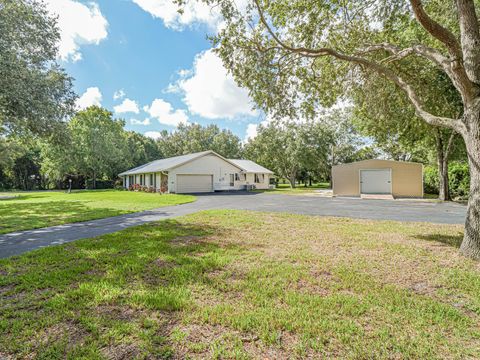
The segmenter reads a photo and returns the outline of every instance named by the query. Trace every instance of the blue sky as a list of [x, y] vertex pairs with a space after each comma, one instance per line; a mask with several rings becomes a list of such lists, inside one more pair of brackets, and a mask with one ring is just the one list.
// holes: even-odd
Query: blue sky
[[206, 33], [214, 33], [221, 24], [221, 18], [203, 5], [194, 2], [186, 8], [183, 15], [178, 14], [172, 0], [47, 0], [48, 10], [58, 15], [61, 38], [59, 53], [61, 64], [75, 79], [75, 90], [79, 94], [78, 107], [82, 108], [94, 104], [101, 105], [114, 112], [116, 117], [126, 119], [126, 128], [154, 137], [158, 131], [165, 129], [172, 131], [181, 122], [206, 124], [215, 123], [220, 127], [230, 129], [242, 139], [255, 133], [256, 126], [263, 118], [253, 110], [246, 91], [237, 87], [233, 80], [226, 72], [220, 60], [211, 50], [211, 45], [206, 38]]

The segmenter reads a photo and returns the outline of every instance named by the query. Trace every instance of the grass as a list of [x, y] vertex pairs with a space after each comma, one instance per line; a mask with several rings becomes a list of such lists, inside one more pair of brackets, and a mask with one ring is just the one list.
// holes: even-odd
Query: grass
[[70, 194], [56, 191], [7, 193], [1, 195], [15, 196], [15, 198], [0, 200], [0, 234], [23, 230], [38, 228], [68, 223], [86, 221], [167, 206], [195, 201], [195, 197], [187, 195], [176, 195], [170, 194], [162, 195], [150, 193], [133, 192], [110, 190], [98, 190], [96, 191], [75, 191]]
[[306, 186], [306, 187], [302, 184], [297, 184], [295, 188], [291, 188], [289, 184], [278, 184], [276, 188], [271, 190], [256, 190], [254, 191], [277, 193], [291, 195], [299, 195], [313, 193], [317, 191], [323, 189], [330, 189], [330, 183], [317, 183], [310, 186]]
[[0, 261], [0, 357], [49, 359], [156, 358], [247, 358], [438, 359], [480, 358], [480, 265], [459, 256], [456, 248], [462, 236], [461, 226], [316, 217], [296, 215], [216, 210], [129, 229], [117, 233], [43, 249]]

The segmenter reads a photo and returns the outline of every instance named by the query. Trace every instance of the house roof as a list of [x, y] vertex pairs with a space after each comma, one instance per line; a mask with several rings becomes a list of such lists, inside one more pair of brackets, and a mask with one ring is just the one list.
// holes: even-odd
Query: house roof
[[273, 174], [271, 171], [249, 160], [226, 159], [213, 151], [209, 150], [209, 151], [200, 152], [163, 159], [153, 161], [148, 163], [126, 171], [119, 174], [119, 176], [166, 171], [174, 168], [206, 155], [213, 154], [246, 172], [268, 173]]
[[267, 169], [256, 163], [250, 160], [230, 159], [228, 160], [233, 163], [237, 166], [244, 170], [245, 172], [252, 173], [262, 173], [273, 174], [272, 170]]
[[206, 151], [184, 155], [162, 159], [153, 161], [148, 163], [126, 171], [119, 174], [119, 176], [128, 175], [166, 171], [170, 169], [191, 161], [197, 158], [201, 157], [210, 153], [215, 153], [212, 151]]
[[386, 163], [384, 164], [393, 163], [412, 164], [422, 164], [418, 162], [404, 161], [391, 160], [381, 159], [365, 159], [367, 160], [363, 160], [347, 163], [339, 164], [332, 166], [335, 167], [348, 166], [360, 163]]

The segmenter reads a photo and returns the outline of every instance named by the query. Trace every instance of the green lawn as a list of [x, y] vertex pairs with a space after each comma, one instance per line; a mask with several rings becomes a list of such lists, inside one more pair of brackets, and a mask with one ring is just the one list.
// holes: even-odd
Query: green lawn
[[112, 234], [39, 250], [17, 257], [0, 261], [0, 357], [49, 359], [152, 358], [235, 358], [240, 359], [319, 358], [364, 359], [480, 359], [480, 264], [458, 256], [457, 248], [462, 236], [462, 226], [374, 221], [235, 211], [210, 211], [138, 227]]
[[0, 233], [6, 233], [21, 230], [31, 229], [68, 223], [84, 221], [151, 209], [166, 206], [180, 204], [194, 201], [195, 197], [187, 195], [181, 195], [133, 192], [110, 190], [97, 190], [95, 191], [77, 191], [70, 194], [56, 191], [34, 192], [0, 193], [0, 196], [16, 196], [15, 198], [0, 200]]

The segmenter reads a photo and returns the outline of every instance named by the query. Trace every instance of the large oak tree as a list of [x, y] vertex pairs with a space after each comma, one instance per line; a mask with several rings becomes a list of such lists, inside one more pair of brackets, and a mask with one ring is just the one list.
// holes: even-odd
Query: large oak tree
[[[474, 0], [334, 0], [316, 1], [294, 0], [252, 0], [246, 8], [237, 7], [234, 0], [203, 0], [220, 10], [225, 20], [222, 30], [213, 39], [217, 52], [238, 83], [248, 89], [257, 106], [277, 116], [313, 115], [321, 106], [333, 105], [341, 94], [348, 93], [347, 85], [353, 83], [361, 84], [366, 74], [373, 74], [396, 85], [403, 92], [419, 118], [431, 125], [452, 129], [463, 137], [467, 149], [471, 176], [470, 192], [464, 237], [460, 251], [467, 256], [480, 259], [480, 34], [477, 9], [480, 5]], [[424, 98], [435, 85], [409, 83], [404, 60], [413, 58], [418, 62], [415, 71], [420, 73], [423, 67], [435, 66], [449, 78], [462, 100], [463, 112], [458, 116], [452, 117], [426, 105]], [[401, 32], [412, 32], [412, 37], [397, 36]], [[414, 36], [419, 31], [426, 36]]]

